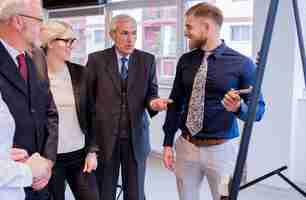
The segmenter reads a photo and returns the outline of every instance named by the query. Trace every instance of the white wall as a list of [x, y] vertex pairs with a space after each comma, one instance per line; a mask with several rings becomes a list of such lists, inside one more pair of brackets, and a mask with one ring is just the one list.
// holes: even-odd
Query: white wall
[[253, 3], [253, 0], [239, 1], [234, 2], [231, 0], [216, 0], [216, 4], [219, 8], [223, 10], [225, 16], [228, 17], [252, 17], [253, 15], [253, 11], [252, 7]]
[[[289, 169], [285, 173], [293, 180], [299, 184], [306, 184], [306, 147], [305, 143], [306, 139], [306, 100], [301, 98], [304, 85], [299, 52], [297, 46], [297, 40], [293, 15], [291, 1], [280, 1], [279, 7], [270, 50], [262, 89], [266, 102], [266, 112], [262, 121], [255, 124], [248, 156], [248, 172], [249, 180], [263, 175], [284, 165], [288, 165]], [[261, 44], [268, 6], [270, 1], [262, 0], [256, 0], [254, 4], [253, 46], [253, 57], [255, 58]], [[163, 134], [161, 128], [165, 115], [162, 113], [152, 120], [151, 128], [152, 140], [152, 144], [155, 150], [161, 150]], [[263, 182], [265, 184], [272, 186], [284, 188], [290, 187], [276, 176]], [[162, 97], [167, 97], [169, 92], [168, 88], [161, 88], [160, 92]]]
[[[306, 106], [301, 106], [298, 102], [303, 87], [303, 82], [301, 79], [301, 65], [299, 61], [295, 23], [293, 15], [291, 1], [280, 1], [279, 8], [270, 50], [262, 89], [267, 103], [267, 110], [263, 121], [257, 125], [252, 137], [249, 159], [249, 173], [251, 177], [255, 177], [260, 176], [271, 170], [278, 168], [283, 165], [288, 165], [289, 169], [287, 173], [293, 180], [302, 183], [306, 183], [306, 176], [305, 172], [306, 166], [305, 152], [306, 146], [301, 142], [306, 140], [306, 137], [297, 133], [305, 130], [303, 123], [306, 119], [306, 115], [304, 113]], [[254, 2], [253, 48], [254, 47], [253, 55], [256, 56], [256, 53], [260, 48], [267, 11], [270, 1], [258, 0]], [[277, 177], [265, 181], [265, 183], [271, 185], [279, 187], [288, 187]], [[304, 151], [299, 151], [297, 147], [301, 148]]]
[[[294, 92], [297, 99], [296, 106], [295, 124], [293, 132], [293, 137], [291, 141], [293, 148], [291, 152], [291, 159], [292, 175], [293, 179], [300, 183], [306, 183], [306, 148], [305, 144], [306, 138], [306, 97], [306, 93], [304, 81], [303, 71], [302, 67], [300, 53], [298, 48], [296, 51], [296, 58], [295, 83], [295, 88]], [[301, 19], [304, 36], [304, 40], [306, 36], [306, 28], [306, 22], [305, 17], [306, 1], [299, 1], [300, 11], [300, 15], [304, 17]]]
[[234, 25], [250, 25], [252, 28], [252, 21], [248, 21], [250, 22], [226, 22], [222, 25], [221, 38], [224, 39], [227, 45], [241, 53], [247, 56], [252, 56], [252, 42], [251, 40], [245, 41], [232, 41], [231, 38], [231, 26]]

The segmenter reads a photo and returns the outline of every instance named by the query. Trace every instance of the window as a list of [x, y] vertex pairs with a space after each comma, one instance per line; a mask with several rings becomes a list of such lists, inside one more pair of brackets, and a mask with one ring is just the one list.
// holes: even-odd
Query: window
[[120, 10], [113, 11], [113, 16], [120, 14], [128, 14], [132, 16], [136, 19], [137, 23], [137, 37], [136, 48], [142, 49], [155, 55], [156, 59], [158, 79], [172, 78], [175, 74], [177, 43], [177, 21], [176, 23], [177, 10], [176, 6], [162, 6], [160, 7], [150, 7]]
[[[249, 0], [231, 0], [233, 1], [225, 0], [206, 0], [206, 1], [216, 5], [223, 11], [224, 15], [224, 21], [222, 26], [220, 35], [221, 39], [224, 39], [225, 43], [232, 48], [243, 54], [247, 56], [252, 56], [252, 35], [253, 13], [253, 1]], [[203, 2], [203, 0], [185, 0], [185, 10], [198, 3]], [[187, 42], [185, 39], [185, 50], [188, 50], [187, 46]], [[240, 1], [245, 3], [235, 3]]]
[[231, 40], [234, 41], [250, 41], [251, 39], [251, 26], [249, 25], [232, 25], [231, 28]]
[[94, 30], [94, 41], [95, 43], [99, 43], [102, 42], [103, 44], [104, 40], [103, 42], [104, 38], [104, 34], [105, 34], [103, 30], [101, 29], [96, 29], [98, 30]]
[[71, 61], [80, 64], [85, 65], [87, 61], [88, 54], [98, 50], [101, 50], [105, 48], [105, 27], [104, 20], [105, 20], [103, 15], [97, 15], [95, 16], [70, 17], [56, 18], [59, 20], [64, 21], [68, 23], [72, 26], [77, 38], [77, 42], [74, 46], [71, 57]]

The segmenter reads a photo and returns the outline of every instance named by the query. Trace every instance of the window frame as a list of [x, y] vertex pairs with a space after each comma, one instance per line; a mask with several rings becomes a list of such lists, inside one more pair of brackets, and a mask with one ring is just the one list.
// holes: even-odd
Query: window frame
[[[229, 25], [230, 29], [230, 38], [231, 42], [236, 43], [244, 43], [248, 42], [252, 40], [252, 26], [251, 24], [243, 23], [234, 23]], [[247, 27], [248, 29], [248, 39], [244, 40], [243, 39], [243, 37], [241, 37], [242, 39], [238, 40], [234, 40], [234, 29], [232, 28], [237, 28], [241, 29], [239, 31], [240, 36], [242, 36], [243, 33], [242, 32], [243, 27]]]

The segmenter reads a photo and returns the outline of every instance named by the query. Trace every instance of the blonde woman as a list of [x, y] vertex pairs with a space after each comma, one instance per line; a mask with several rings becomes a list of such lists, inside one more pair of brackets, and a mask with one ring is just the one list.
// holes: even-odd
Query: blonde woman
[[67, 181], [73, 193], [76, 200], [98, 200], [98, 194], [95, 177], [93, 172], [97, 167], [96, 146], [92, 135], [88, 135], [85, 112], [82, 112], [81, 104], [82, 100], [81, 97], [85, 97], [82, 93], [85, 80], [85, 67], [69, 62], [75, 37], [71, 26], [64, 22], [54, 20], [48, 22], [42, 26], [41, 35], [42, 46], [45, 51], [46, 55], [48, 71], [48, 76], [50, 80], [50, 86], [59, 115], [59, 136], [57, 160], [53, 169], [53, 173], [50, 184], [50, 192], [54, 200], [64, 200], [65, 196], [65, 181]]

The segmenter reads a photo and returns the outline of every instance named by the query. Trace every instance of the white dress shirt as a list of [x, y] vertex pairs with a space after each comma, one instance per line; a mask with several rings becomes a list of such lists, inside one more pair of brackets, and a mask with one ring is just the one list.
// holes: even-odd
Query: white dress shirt
[[116, 54], [117, 58], [118, 66], [119, 73], [121, 73], [121, 67], [122, 63], [121, 59], [122, 57], [126, 57], [127, 59], [126, 66], [127, 70], [129, 66], [128, 65], [129, 60], [130, 56], [131, 55], [124, 56], [119, 53], [117, 49], [116, 50]]
[[0, 92], [0, 198], [6, 200], [23, 200], [25, 197], [23, 186], [24, 187], [30, 186], [32, 183], [32, 173], [30, 167], [24, 164], [13, 161], [10, 157], [10, 153], [12, 146], [15, 129], [15, 122], [5, 102], [4, 102]]
[[16, 49], [11, 46], [3, 40], [0, 37], [0, 41], [8, 52], [10, 56], [11, 56], [14, 61], [16, 65], [16, 67], [18, 67], [18, 63], [17, 56], [21, 54], [24, 54], [24, 52], [20, 52]]

